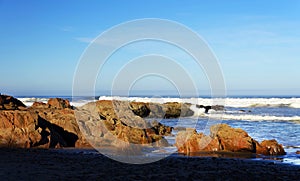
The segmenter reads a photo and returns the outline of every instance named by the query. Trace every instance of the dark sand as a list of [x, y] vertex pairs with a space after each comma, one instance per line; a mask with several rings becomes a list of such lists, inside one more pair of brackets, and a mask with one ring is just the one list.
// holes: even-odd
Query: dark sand
[[110, 159], [100, 154], [85, 154], [79, 151], [62, 150], [24, 149], [0, 149], [0, 176], [1, 180], [58, 180], [85, 180], [89, 179], [94, 180], [156, 180], [160, 179], [167, 180], [255, 180], [300, 180], [300, 166], [284, 164], [274, 161], [269, 161], [242, 159], [207, 157], [178, 157], [172, 156], [151, 164], [137, 165], [120, 163]]

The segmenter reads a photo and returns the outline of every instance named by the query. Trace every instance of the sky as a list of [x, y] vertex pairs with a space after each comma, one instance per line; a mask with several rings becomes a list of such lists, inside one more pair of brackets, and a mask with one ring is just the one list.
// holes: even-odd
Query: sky
[[[102, 33], [119, 24], [137, 19], [150, 18], [156, 18], [169, 20], [180, 23], [197, 33], [208, 45], [217, 58], [222, 71], [228, 95], [238, 94], [251, 95], [300, 95], [300, 55], [300, 0], [273, 1], [269, 0], [237, 1], [233, 0], [223, 1], [197, 1], [161, 0], [145, 1], [134, 0], [118, 1], [114, 0], [104, 1], [72, 1], [68, 0], [62, 1], [33, 1], [0, 0], [0, 40], [0, 92], [7, 94], [18, 96], [51, 95], [71, 95], [74, 76], [82, 56], [92, 41]], [[198, 90], [204, 92], [210, 90], [210, 84], [204, 71], [200, 68], [195, 66], [192, 59], [180, 49], [162, 42], [145, 41], [123, 47], [110, 58], [98, 75], [95, 85], [95, 90], [99, 92], [109, 90], [114, 86], [122, 89], [122, 85], [113, 85], [114, 79], [122, 68], [131, 60], [144, 55], [155, 54], [167, 56], [183, 67], [193, 79]], [[147, 90], [154, 90], [169, 93], [177, 89], [174, 83], [183, 77], [178, 74], [178, 80], [168, 80], [162, 76], [148, 75], [137, 79], [131, 84], [132, 91]], [[134, 67], [146, 71], [147, 67]], [[127, 71], [131, 72], [136, 70], [132, 67]]]

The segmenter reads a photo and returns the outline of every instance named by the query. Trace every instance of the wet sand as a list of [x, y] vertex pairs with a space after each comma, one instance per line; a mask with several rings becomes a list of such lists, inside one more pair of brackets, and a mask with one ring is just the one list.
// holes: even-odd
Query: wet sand
[[243, 180], [300, 180], [300, 166], [285, 164], [274, 161], [269, 161], [242, 159], [207, 157], [179, 157], [171, 156], [157, 162], [143, 165], [127, 164], [118, 162], [110, 159], [100, 154], [91, 153], [87, 154], [79, 151], [61, 150], [25, 149], [0, 149], [0, 176], [1, 180], [50, 180], [57, 179], [62, 180], [85, 180], [89, 179], [96, 180], [156, 180], [160, 179], [169, 180]]

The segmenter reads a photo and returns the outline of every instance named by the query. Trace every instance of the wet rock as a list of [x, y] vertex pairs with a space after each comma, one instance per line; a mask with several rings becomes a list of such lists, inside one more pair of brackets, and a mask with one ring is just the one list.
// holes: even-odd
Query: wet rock
[[298, 150], [297, 149], [296, 154], [300, 154], [300, 150]]
[[276, 140], [266, 140], [260, 143], [250, 137], [244, 130], [237, 128], [233, 128], [226, 124], [217, 124], [210, 127], [211, 134], [208, 136], [201, 133], [197, 133], [195, 129], [188, 129], [185, 131], [181, 131], [177, 134], [176, 139], [176, 143], [175, 145], [178, 149], [179, 153], [189, 154], [193, 153], [206, 151], [213, 152], [218, 151], [233, 152], [254, 153], [268, 155], [284, 155], [285, 152], [282, 145], [278, 144]]
[[217, 124], [219, 125], [215, 125], [211, 126], [210, 131], [211, 131], [211, 135], [214, 139], [215, 136], [219, 141], [220, 144], [222, 148], [222, 150], [236, 152], [255, 152], [255, 145], [252, 138], [243, 130], [239, 128], [233, 128], [226, 124]]
[[209, 136], [207, 136], [202, 133], [197, 133], [195, 129], [188, 129], [185, 131], [179, 131], [176, 137], [176, 141], [175, 145], [178, 149], [178, 152], [181, 153], [187, 154], [192, 153], [204, 151], [217, 151], [221, 150], [220, 145], [217, 139], [216, 138], [212, 138]]
[[256, 143], [256, 153], [266, 155], [282, 155], [286, 154], [282, 145], [277, 143], [277, 141], [273, 139], [274, 140], [265, 140], [263, 141], [259, 144]]
[[220, 105], [207, 106], [201, 105], [196, 105], [197, 108], [204, 108], [205, 109], [205, 113], [208, 113], [209, 110], [212, 109], [216, 111], [224, 110], [224, 106]]

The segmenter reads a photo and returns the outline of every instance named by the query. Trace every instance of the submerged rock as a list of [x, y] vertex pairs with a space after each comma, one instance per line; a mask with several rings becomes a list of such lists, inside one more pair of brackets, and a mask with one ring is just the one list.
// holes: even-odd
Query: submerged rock
[[226, 124], [217, 124], [210, 127], [211, 132], [210, 136], [207, 136], [202, 133], [198, 133], [194, 130], [180, 131], [176, 137], [176, 141], [175, 145], [178, 149], [178, 152], [181, 153], [188, 154], [198, 152], [208, 151], [212, 152], [216, 151], [239, 152], [254, 153], [258, 154], [271, 155], [284, 155], [285, 152], [281, 144], [278, 144], [276, 140], [266, 140], [259, 143], [248, 135], [245, 131], [239, 128], [233, 128]]

